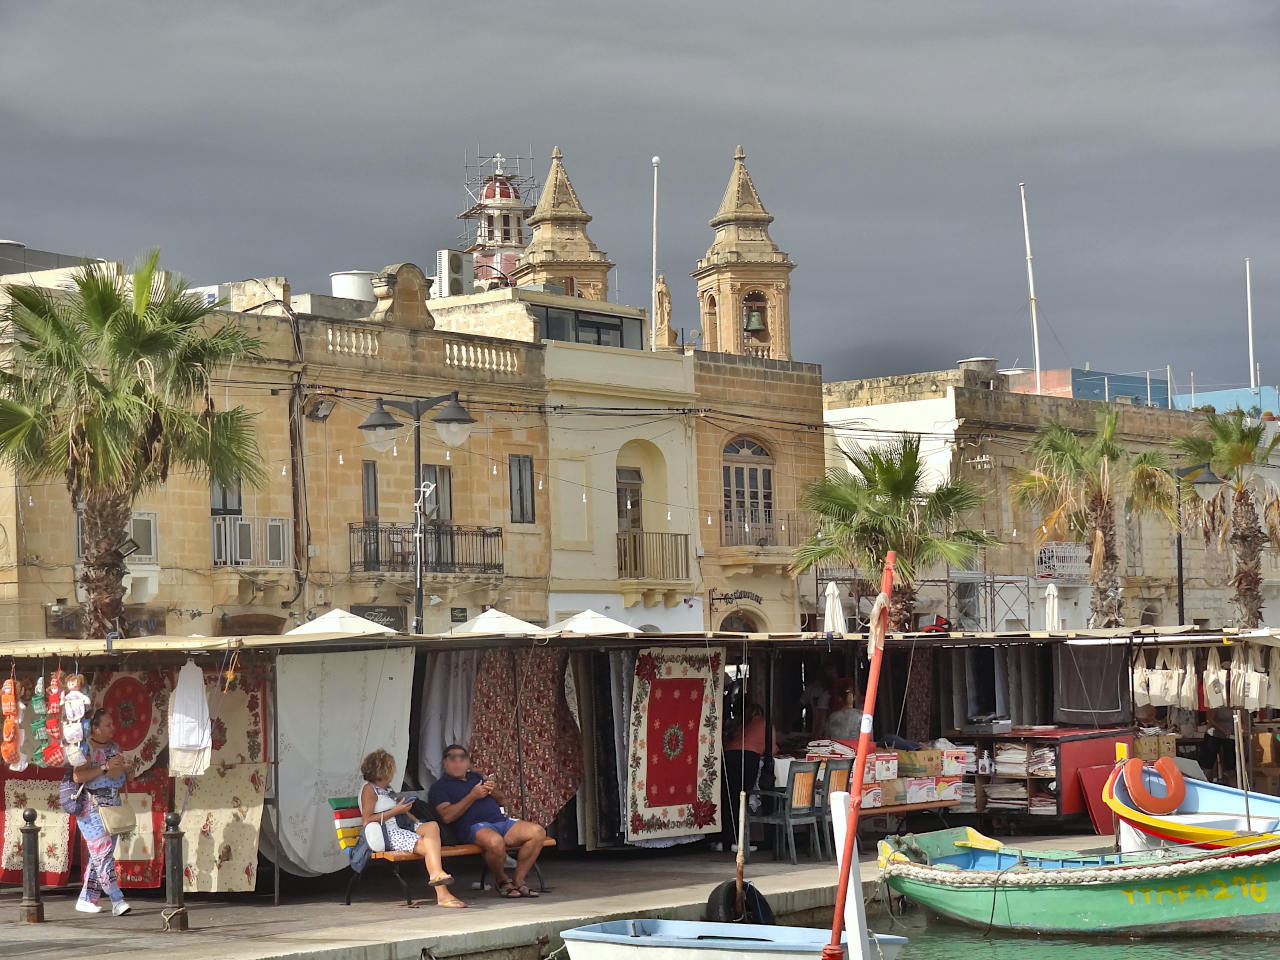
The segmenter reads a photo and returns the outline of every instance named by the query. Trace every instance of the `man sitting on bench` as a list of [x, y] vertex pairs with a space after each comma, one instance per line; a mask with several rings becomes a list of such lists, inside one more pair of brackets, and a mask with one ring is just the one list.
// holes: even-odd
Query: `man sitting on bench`
[[[538, 893], [527, 886], [525, 880], [541, 852], [546, 833], [543, 827], [534, 823], [507, 817], [500, 808], [503, 798], [492, 782], [470, 768], [470, 757], [466, 748], [454, 743], [445, 748], [443, 755], [443, 776], [429, 790], [428, 801], [444, 823], [455, 825], [460, 841], [478, 845], [496, 883], [498, 896], [505, 898], [537, 897]], [[516, 850], [516, 865], [513, 877], [508, 877], [504, 868], [508, 849]]]

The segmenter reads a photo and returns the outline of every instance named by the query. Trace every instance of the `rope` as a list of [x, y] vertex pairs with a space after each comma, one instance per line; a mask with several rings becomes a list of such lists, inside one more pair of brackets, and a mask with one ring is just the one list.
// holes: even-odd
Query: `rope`
[[179, 906], [172, 909], [162, 911], [161, 917], [162, 921], [162, 932], [175, 932], [171, 927], [171, 921], [176, 917], [180, 915], [186, 915], [188, 911], [185, 906]]
[[891, 862], [882, 869], [882, 877], [900, 877], [949, 886], [1055, 886], [1128, 882], [1192, 876], [1230, 867], [1233, 871], [1280, 863], [1280, 848], [1269, 852], [1250, 856], [1230, 855], [1218, 851], [1164, 865], [1132, 866], [1117, 864], [1099, 868], [1080, 868], [1044, 869], [1032, 867], [1023, 872], [1009, 873], [1007, 867], [1003, 870], [961, 871], [901, 862]]

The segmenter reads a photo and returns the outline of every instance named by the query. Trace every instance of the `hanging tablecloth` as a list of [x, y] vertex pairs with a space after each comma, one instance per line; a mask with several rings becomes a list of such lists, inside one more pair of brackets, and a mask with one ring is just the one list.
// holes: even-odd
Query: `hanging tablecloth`
[[629, 841], [717, 832], [720, 827], [721, 704], [724, 660], [722, 647], [699, 648], [648, 648], [637, 654], [630, 724], [627, 801]]
[[413, 686], [414, 650], [407, 648], [373, 649], [346, 653], [283, 655], [278, 658], [279, 798], [282, 836], [275, 838], [272, 815], [263, 820], [263, 853], [278, 857], [282, 867], [295, 875], [311, 876], [338, 871], [350, 865], [347, 857], [336, 844], [328, 798], [354, 795], [361, 784], [359, 768], [362, 758], [373, 749], [385, 748], [396, 761], [397, 774], [392, 786], [398, 785], [408, 754], [408, 722]]
[[269, 774], [266, 738], [267, 667], [256, 665], [238, 670], [230, 688], [223, 692], [224, 678], [216, 670], [204, 670], [204, 690], [210, 713], [211, 763], [202, 775], [177, 778], [175, 782], [175, 804], [180, 808], [187, 803], [182, 822], [184, 833], [184, 891], [189, 892], [249, 892], [255, 889], [263, 805]]
[[1055, 694], [1054, 722], [1096, 727], [1128, 722], [1132, 716], [1128, 648], [1124, 644], [1089, 646], [1060, 643], [1053, 646]]
[[172, 670], [141, 672], [120, 672], [98, 671], [94, 674], [90, 696], [94, 706], [108, 709], [115, 721], [115, 740], [129, 764], [129, 776], [137, 778], [152, 768], [167, 741], [168, 700], [172, 677]]
[[59, 787], [65, 768], [38, 768], [31, 766], [21, 773], [15, 773], [0, 767], [0, 787], [3, 799], [0, 820], [2, 824], [3, 852], [0, 856], [0, 883], [22, 883], [21, 833], [22, 813], [29, 806], [37, 811], [36, 823], [40, 828], [41, 884], [55, 886], [65, 885], [69, 880], [72, 842], [76, 832], [74, 820], [59, 806]]
[[420, 787], [429, 788], [442, 774], [442, 756], [444, 748], [451, 744], [469, 745], [471, 737], [471, 720], [475, 675], [480, 655], [478, 651], [449, 651], [427, 655], [424, 670], [425, 675], [420, 713], [418, 767]]
[[539, 648], [531, 650], [490, 650], [483, 653], [476, 676], [472, 713], [471, 766], [493, 780], [504, 797], [508, 815], [548, 826], [574, 795], [582, 781], [582, 740], [565, 698], [565, 674], [569, 652]]

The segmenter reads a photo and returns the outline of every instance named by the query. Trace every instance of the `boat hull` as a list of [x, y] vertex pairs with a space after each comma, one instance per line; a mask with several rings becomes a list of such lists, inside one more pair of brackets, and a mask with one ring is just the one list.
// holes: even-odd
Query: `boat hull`
[[[567, 930], [562, 933], [571, 960], [743, 960], [796, 960], [817, 957], [831, 937], [828, 929], [648, 919], [603, 922]], [[896, 960], [907, 941], [903, 937], [871, 934], [872, 954], [888, 960]]]

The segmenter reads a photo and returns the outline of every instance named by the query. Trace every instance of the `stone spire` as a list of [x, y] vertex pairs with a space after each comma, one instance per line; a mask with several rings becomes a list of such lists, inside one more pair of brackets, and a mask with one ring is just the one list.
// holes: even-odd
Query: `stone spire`
[[741, 354], [774, 359], [790, 360], [789, 295], [789, 274], [795, 265], [770, 237], [768, 227], [774, 218], [767, 212], [746, 167], [744, 149], [738, 145], [726, 192], [710, 224], [715, 231], [712, 244], [691, 275], [697, 280], [704, 348], [709, 351]]
[[592, 219], [583, 207], [563, 166], [563, 156], [558, 146], [553, 149], [551, 167], [534, 211], [527, 221], [533, 232], [530, 242], [513, 273], [513, 278], [520, 285], [552, 283], [561, 286], [566, 293], [590, 299], [606, 300], [608, 290], [608, 273], [614, 265], [587, 235], [586, 226]]

